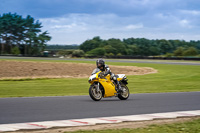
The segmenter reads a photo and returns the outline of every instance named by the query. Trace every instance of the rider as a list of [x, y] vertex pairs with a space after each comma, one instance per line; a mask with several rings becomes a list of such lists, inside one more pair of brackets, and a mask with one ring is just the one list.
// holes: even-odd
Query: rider
[[110, 67], [109, 69], [108, 65], [106, 65], [104, 60], [102, 59], [98, 59], [96, 62], [97, 67], [92, 73], [92, 75], [100, 71], [104, 72], [104, 76], [108, 75], [109, 73], [111, 76], [111, 80], [112, 78], [117, 85], [117, 92], [119, 92], [123, 89], [121, 89], [121, 84], [120, 86], [118, 79], [117, 81], [117, 76], [111, 72]]

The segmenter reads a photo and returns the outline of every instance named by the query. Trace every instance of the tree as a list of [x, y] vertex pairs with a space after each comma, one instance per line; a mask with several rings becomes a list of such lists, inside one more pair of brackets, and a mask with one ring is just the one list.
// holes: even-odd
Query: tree
[[198, 50], [197, 49], [193, 47], [189, 47], [188, 49], [183, 52], [183, 56], [193, 56], [198, 55]]
[[127, 54], [126, 51], [126, 47], [124, 43], [119, 39], [115, 39], [114, 38], [107, 40], [107, 43], [106, 41], [107, 45], [109, 45], [116, 49], [117, 51], [117, 53], [122, 53], [120, 54], [126, 55]]
[[150, 55], [160, 55], [160, 48], [159, 47], [151, 46], [150, 45], [149, 52], [150, 50]]
[[185, 47], [179, 47], [174, 51], [174, 55], [177, 56], [183, 56], [184, 48]]
[[15, 35], [17, 31], [15, 30], [18, 29], [14, 27], [16, 27], [17, 18], [18, 18], [20, 17], [16, 14], [13, 14], [9, 13], [7, 14], [3, 14], [0, 18], [0, 32], [1, 36], [0, 36], [2, 39], [1, 43], [4, 43], [5, 45], [6, 50], [5, 48], [5, 50], [9, 53], [11, 52], [12, 46], [12, 42], [14, 42], [14, 35]]
[[132, 45], [128, 46], [128, 55], [139, 55], [139, 47], [136, 45]]
[[169, 52], [172, 52], [172, 48], [173, 48], [171, 43], [168, 41], [164, 39], [160, 40], [159, 39], [158, 44], [161, 50], [162, 55], [163, 54], [165, 54]]
[[63, 45], [56, 44], [52, 45], [46, 45], [45, 50], [58, 50], [71, 49], [78, 49], [79, 46], [77, 44], [69, 45]]
[[102, 39], [101, 41], [100, 37], [94, 37], [93, 39], [89, 40], [87, 40], [81, 44], [79, 48], [85, 52], [87, 52], [93, 49], [98, 48], [102, 43]]
[[46, 31], [40, 34], [39, 35], [36, 39], [35, 37], [35, 41], [37, 41], [39, 42], [35, 44], [38, 44], [36, 45], [40, 47], [41, 51], [45, 51], [44, 50], [47, 44], [46, 43], [51, 40], [51, 37], [50, 37], [48, 32]]
[[21, 53], [30, 55], [39, 54], [40, 51], [43, 50], [46, 43], [46, 42], [50, 40], [51, 38], [46, 31], [40, 34], [42, 25], [41, 24], [39, 21], [35, 21], [34, 18], [29, 15], [25, 18], [22, 17], [22, 16], [15, 14], [8, 13], [6, 14], [0, 15], [0, 33], [1, 53], [4, 51], [6, 51], [6, 53], [11, 53], [12, 48], [17, 46], [20, 50]]
[[109, 53], [113, 53], [115, 56], [117, 53], [117, 49], [112, 47], [111, 45], [106, 45], [104, 48], [107, 54]]

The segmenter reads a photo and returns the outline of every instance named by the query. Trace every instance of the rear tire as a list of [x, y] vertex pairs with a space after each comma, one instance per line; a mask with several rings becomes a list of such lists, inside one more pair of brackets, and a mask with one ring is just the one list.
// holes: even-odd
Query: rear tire
[[93, 85], [91, 85], [89, 89], [89, 94], [91, 98], [95, 101], [100, 101], [102, 98], [102, 92], [100, 88], [98, 93], [97, 90], [97, 88]]
[[124, 92], [120, 92], [118, 95], [118, 98], [121, 100], [127, 100], [129, 96], [130, 92], [129, 94], [129, 90], [127, 86], [125, 85], [121, 85], [121, 87], [123, 91]]

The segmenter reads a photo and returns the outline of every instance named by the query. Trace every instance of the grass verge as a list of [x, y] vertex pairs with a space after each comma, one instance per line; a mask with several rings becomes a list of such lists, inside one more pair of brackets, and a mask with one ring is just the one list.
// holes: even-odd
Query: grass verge
[[[71, 133], [199, 133], [200, 131], [200, 119], [197, 119], [195, 120], [184, 122], [169, 124], [159, 125], [153, 124], [155, 125], [151, 125], [145, 128], [138, 128], [134, 129], [128, 128], [122, 129], [118, 129], [112, 130], [114, 129], [104, 130], [93, 130], [87, 131], [79, 130], [81, 131], [70, 132]], [[68, 133], [70, 133], [69, 132], [65, 132]]]

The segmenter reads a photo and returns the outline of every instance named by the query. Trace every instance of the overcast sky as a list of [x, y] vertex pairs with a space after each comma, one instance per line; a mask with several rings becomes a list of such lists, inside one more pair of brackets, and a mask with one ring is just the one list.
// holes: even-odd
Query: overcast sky
[[177, 39], [189, 41], [190, 40], [200, 40], [200, 0], [0, 0], [0, 14], [10, 12], [25, 16], [30, 15], [41, 22], [43, 26], [43, 31], [47, 30], [53, 38], [48, 44], [80, 44], [86, 40], [91, 39], [95, 36], [99, 36], [103, 39], [114, 38], [118, 38], [120, 39], [133, 37], [136, 38], [161, 39]]

